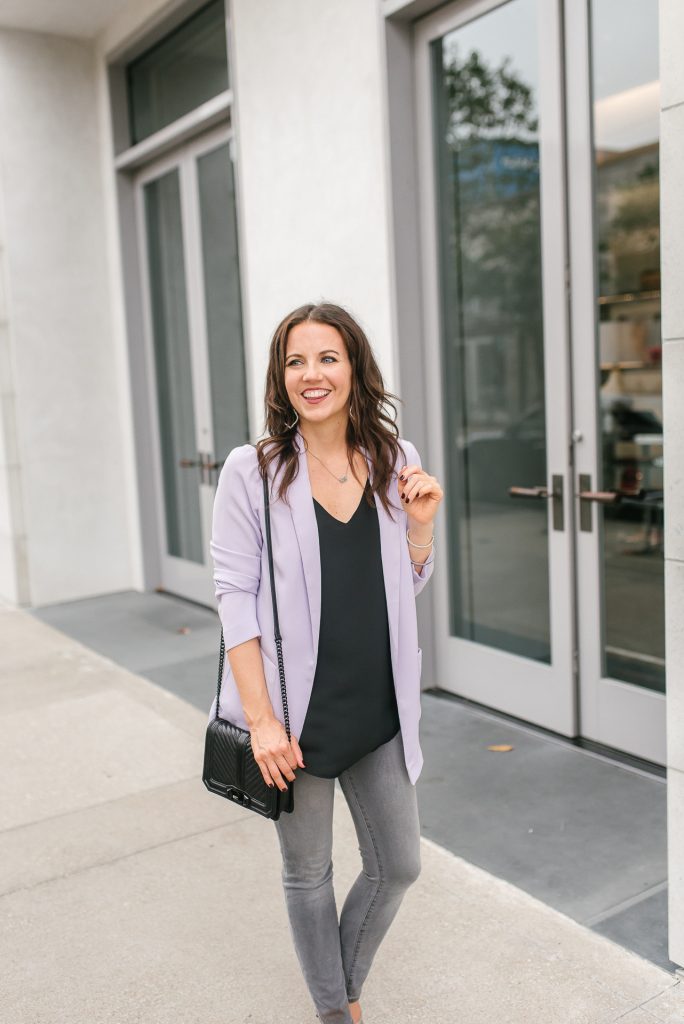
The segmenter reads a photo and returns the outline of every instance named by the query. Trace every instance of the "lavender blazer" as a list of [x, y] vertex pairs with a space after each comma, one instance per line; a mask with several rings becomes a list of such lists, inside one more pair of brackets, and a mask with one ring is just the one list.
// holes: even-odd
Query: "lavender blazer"
[[[223, 627], [226, 650], [254, 637], [259, 637], [265, 676], [275, 715], [284, 723], [276, 650], [265, 531], [263, 488], [254, 447], [248, 443], [231, 450], [220, 472], [214, 504], [211, 550], [219, 615]], [[295, 441], [299, 459], [298, 473], [287, 492], [287, 502], [271, 497], [270, 515], [275, 577], [291, 732], [300, 738], [313, 686], [317, 657], [321, 609], [321, 570], [317, 523], [302, 435], [297, 431]], [[434, 558], [419, 571], [411, 564], [406, 537], [407, 511], [401, 506], [396, 487], [397, 474], [404, 464], [421, 464], [418, 452], [411, 442], [398, 438], [401, 448], [388, 491], [395, 522], [377, 501], [389, 626], [392, 664], [406, 767], [411, 781], [415, 785], [424, 763], [419, 739], [421, 652], [418, 643], [415, 599], [433, 573]], [[226, 657], [219, 715], [243, 728], [247, 728], [235, 680]], [[210, 721], [215, 713], [215, 698], [210, 711]]]

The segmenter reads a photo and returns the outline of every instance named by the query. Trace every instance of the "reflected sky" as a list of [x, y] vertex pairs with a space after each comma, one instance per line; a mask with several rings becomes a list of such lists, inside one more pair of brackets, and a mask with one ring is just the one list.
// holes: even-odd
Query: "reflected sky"
[[[658, 0], [591, 0], [592, 49], [600, 58], [594, 60], [593, 73], [596, 143], [600, 149], [627, 150], [655, 142], [658, 138], [660, 97], [658, 59]], [[489, 66], [498, 68], [505, 58], [512, 58], [511, 69], [536, 92], [538, 88], [538, 36], [536, 20], [537, 0], [520, 0], [505, 4], [446, 35], [443, 42], [446, 63], [457, 57], [461, 61], [473, 50], [486, 54]]]
[[505, 58], [512, 58], [511, 69], [537, 93], [538, 82], [537, 63], [537, 39], [536, 0], [517, 0], [505, 4], [446, 35], [443, 41], [445, 63], [449, 63], [456, 54], [460, 61], [473, 50], [486, 54], [488, 66], [499, 67]]
[[646, 83], [657, 81], [659, 77], [658, 58], [658, 0], [592, 0], [591, 7], [593, 52], [599, 59], [594, 61], [593, 74], [594, 98], [598, 100]]
[[658, 60], [658, 0], [592, 0], [591, 4], [595, 142], [598, 149], [606, 151], [627, 151], [657, 142], [659, 135], [660, 96]]

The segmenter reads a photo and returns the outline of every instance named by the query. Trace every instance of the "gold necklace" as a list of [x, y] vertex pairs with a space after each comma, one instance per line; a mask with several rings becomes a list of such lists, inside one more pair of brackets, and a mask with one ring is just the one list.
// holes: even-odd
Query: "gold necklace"
[[[326, 466], [324, 462], [310, 450], [307, 443], [305, 442], [306, 451], [319, 461], [330, 474], [333, 475], [338, 482], [341, 483], [347, 482], [348, 478], [346, 471], [342, 476], [338, 476]], [[347, 459], [347, 466], [349, 469], [349, 462]]]

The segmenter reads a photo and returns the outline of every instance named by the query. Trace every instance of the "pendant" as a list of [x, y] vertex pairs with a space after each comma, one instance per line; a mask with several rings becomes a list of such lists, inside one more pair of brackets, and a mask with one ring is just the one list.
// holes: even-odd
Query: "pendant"
[[348, 479], [347, 475], [345, 475], [341, 477], [338, 477], [339, 482], [342, 483], [347, 482], [347, 478]]

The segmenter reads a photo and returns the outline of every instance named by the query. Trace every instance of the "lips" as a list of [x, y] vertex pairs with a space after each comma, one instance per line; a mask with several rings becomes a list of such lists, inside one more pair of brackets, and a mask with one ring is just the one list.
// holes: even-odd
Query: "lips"
[[311, 389], [310, 393], [306, 392], [302, 393], [302, 397], [310, 404], [317, 404], [327, 398], [331, 391], [324, 389]]

